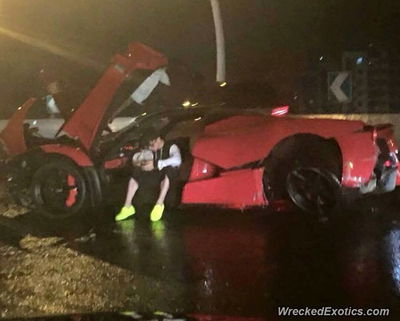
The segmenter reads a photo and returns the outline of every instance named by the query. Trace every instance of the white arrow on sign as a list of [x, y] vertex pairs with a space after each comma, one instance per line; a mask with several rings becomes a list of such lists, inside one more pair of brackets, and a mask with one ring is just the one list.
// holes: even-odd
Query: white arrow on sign
[[342, 103], [345, 102], [349, 101], [350, 98], [345, 94], [341, 88], [342, 85], [346, 80], [349, 76], [349, 73], [347, 72], [340, 72], [335, 79], [330, 87], [330, 89], [336, 97], [338, 101]]

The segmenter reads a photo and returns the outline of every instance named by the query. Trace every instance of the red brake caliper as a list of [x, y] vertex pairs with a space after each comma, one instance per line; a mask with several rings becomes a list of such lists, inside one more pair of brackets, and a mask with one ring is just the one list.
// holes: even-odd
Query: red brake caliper
[[76, 200], [76, 195], [77, 197], [78, 191], [76, 185], [76, 181], [74, 176], [70, 175], [68, 175], [67, 179], [67, 183], [69, 187], [70, 187], [68, 196], [65, 203], [67, 207], [71, 207], [75, 204]]

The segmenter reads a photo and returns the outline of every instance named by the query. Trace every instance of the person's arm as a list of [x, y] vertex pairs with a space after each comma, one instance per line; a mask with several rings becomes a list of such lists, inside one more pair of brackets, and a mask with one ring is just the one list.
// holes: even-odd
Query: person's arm
[[167, 159], [163, 160], [159, 160], [157, 165], [159, 170], [161, 170], [165, 167], [170, 166], [174, 167], [178, 167], [181, 165], [182, 161], [181, 154], [179, 149], [177, 145], [173, 144], [174, 145], [171, 145], [169, 153], [170, 157]]

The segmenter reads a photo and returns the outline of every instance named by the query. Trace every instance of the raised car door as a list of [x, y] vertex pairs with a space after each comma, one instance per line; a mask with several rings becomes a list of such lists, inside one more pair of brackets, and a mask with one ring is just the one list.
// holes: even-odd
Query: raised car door
[[69, 120], [67, 120], [60, 132], [63, 131], [71, 137], [78, 139], [87, 150], [91, 150], [95, 141], [99, 134], [107, 125], [109, 119], [105, 119], [109, 112], [109, 108], [116, 92], [126, 78], [127, 78], [136, 70], [155, 70], [167, 64], [167, 58], [156, 51], [140, 43], [134, 43], [129, 45], [128, 51], [124, 54], [117, 54], [113, 59], [111, 64], [100, 79], [94, 88], [74, 113]]

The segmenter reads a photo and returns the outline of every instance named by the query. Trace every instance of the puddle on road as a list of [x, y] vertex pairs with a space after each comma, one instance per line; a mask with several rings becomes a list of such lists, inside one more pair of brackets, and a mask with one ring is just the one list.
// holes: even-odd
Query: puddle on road
[[[16, 257], [33, 254], [18, 254], [15, 258], [7, 257], [6, 270], [12, 266], [22, 266], [14, 279], [15, 283], [31, 284], [28, 291], [8, 290], [14, 301], [8, 305], [13, 312], [18, 311], [17, 305], [35, 307], [36, 311], [80, 311], [121, 308], [139, 311], [153, 309], [174, 312], [194, 312], [239, 315], [262, 315], [274, 313], [278, 305], [341, 306], [381, 303], [392, 306], [400, 302], [393, 294], [393, 288], [399, 289], [399, 229], [392, 227], [388, 229], [382, 228], [380, 216], [356, 214], [330, 225], [322, 225], [307, 221], [298, 213], [282, 213], [268, 216], [250, 213], [199, 211], [176, 214], [156, 224], [141, 219], [129, 220], [118, 223], [108, 221], [93, 225], [84, 226], [70, 225], [58, 229], [40, 225], [31, 228], [39, 234], [32, 237], [61, 237], [67, 244], [34, 249], [34, 254], [31, 258], [32, 277], [45, 283], [54, 278], [60, 282], [73, 279], [85, 285], [84, 289], [90, 300], [81, 299], [71, 300], [80, 286], [76, 284], [69, 296], [59, 297], [59, 306], [45, 306], [46, 295], [40, 304], [28, 300], [30, 291], [35, 291], [35, 286], [21, 277], [21, 271], [27, 271], [25, 258], [20, 260]], [[66, 289], [61, 287], [53, 289], [58, 293]], [[44, 263], [50, 273], [45, 268], [34, 266]], [[91, 308], [91, 299], [97, 302]], [[73, 273], [82, 273], [80, 278]], [[96, 279], [91, 282], [91, 274]]]

